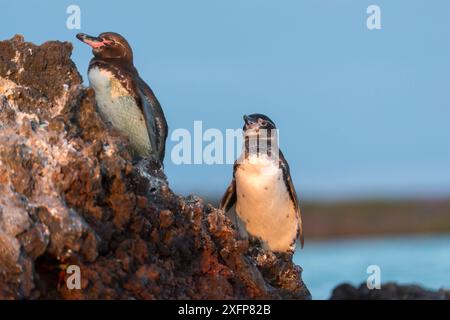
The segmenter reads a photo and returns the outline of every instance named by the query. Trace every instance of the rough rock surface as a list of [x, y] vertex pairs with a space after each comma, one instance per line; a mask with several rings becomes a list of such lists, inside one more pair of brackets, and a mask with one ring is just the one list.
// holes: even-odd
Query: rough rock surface
[[[103, 122], [95, 110], [93, 91], [82, 86], [82, 79], [70, 57], [72, 44], [50, 41], [39, 46], [25, 42], [20, 35], [10, 40], [0, 42], [0, 298], [5, 299], [114, 299], [197, 299], [238, 298], [310, 299], [310, 294], [301, 279], [301, 268], [260, 249], [253, 249], [246, 240], [239, 239], [229, 220], [223, 213], [194, 196], [185, 198], [172, 193], [163, 172], [143, 160], [134, 164], [126, 148], [127, 140]], [[73, 263], [81, 267], [81, 290], [69, 290], [64, 284], [68, 276], [64, 269]]]
[[395, 283], [387, 283], [382, 285], [380, 290], [369, 290], [364, 282], [358, 288], [348, 284], [342, 284], [335, 288], [332, 293], [331, 300], [450, 300], [450, 291], [445, 290], [433, 291], [425, 289], [417, 285], [399, 285]]

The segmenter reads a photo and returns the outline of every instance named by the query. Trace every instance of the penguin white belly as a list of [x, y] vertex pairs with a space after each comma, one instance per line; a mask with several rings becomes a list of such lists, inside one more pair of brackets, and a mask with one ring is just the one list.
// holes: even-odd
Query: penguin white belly
[[95, 91], [98, 108], [100, 113], [104, 120], [109, 122], [118, 130], [129, 138], [132, 151], [143, 157], [148, 157], [152, 151], [145, 119], [143, 114], [140, 109], [135, 100], [112, 74], [108, 71], [97, 68], [92, 68], [89, 72], [88, 76], [91, 85]]
[[290, 197], [287, 187], [283, 178], [283, 173], [277, 162], [266, 158], [251, 157], [240, 165], [235, 172], [237, 200], [236, 205], [236, 212], [247, 233], [262, 240], [264, 245], [269, 249], [276, 252], [285, 252], [294, 249], [299, 225], [297, 214], [293, 202]]

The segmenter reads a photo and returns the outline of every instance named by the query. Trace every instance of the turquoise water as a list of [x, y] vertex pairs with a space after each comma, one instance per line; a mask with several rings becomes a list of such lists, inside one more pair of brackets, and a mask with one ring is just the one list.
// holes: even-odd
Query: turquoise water
[[328, 299], [333, 288], [337, 285], [346, 282], [356, 285], [366, 282], [368, 275], [366, 271], [369, 265], [378, 265], [381, 269], [381, 283], [393, 281], [403, 284], [418, 284], [431, 289], [450, 288], [450, 235], [443, 236], [428, 236], [388, 237], [368, 239], [313, 241], [306, 242], [304, 249], [296, 252], [294, 259], [297, 264], [301, 265], [303, 269], [303, 278], [314, 299]]

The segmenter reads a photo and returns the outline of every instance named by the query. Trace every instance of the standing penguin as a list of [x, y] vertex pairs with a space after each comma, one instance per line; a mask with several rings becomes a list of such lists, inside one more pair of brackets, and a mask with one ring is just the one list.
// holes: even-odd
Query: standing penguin
[[112, 32], [101, 33], [97, 38], [81, 33], [77, 34], [77, 38], [91, 47], [94, 57], [90, 62], [88, 70], [89, 81], [95, 92], [98, 108], [104, 120], [109, 122], [117, 129], [128, 137], [130, 142], [130, 149], [133, 155], [146, 158], [150, 158], [162, 165], [165, 152], [165, 143], [168, 132], [168, 126], [161, 106], [149, 86], [142, 80], [133, 64], [133, 55], [131, 47], [123, 36]]
[[289, 166], [281, 151], [278, 147], [277, 129], [273, 121], [263, 114], [253, 114], [244, 117], [245, 124], [243, 129], [245, 142], [244, 152], [235, 163], [233, 173], [233, 179], [226, 191], [221, 201], [220, 208], [227, 212], [235, 205], [237, 227], [243, 236], [250, 235], [260, 239], [264, 247], [274, 252], [294, 253], [296, 241], [299, 237], [303, 248], [302, 219], [298, 200], [290, 174]]

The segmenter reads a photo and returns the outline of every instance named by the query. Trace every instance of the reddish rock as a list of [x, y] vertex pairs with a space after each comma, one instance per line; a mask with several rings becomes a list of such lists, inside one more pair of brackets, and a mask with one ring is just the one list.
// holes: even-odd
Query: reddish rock
[[[103, 122], [96, 111], [93, 91], [82, 86], [82, 79], [70, 57], [72, 44], [50, 41], [39, 46], [25, 42], [22, 37], [18, 36], [0, 43], [0, 299], [218, 299], [225, 298], [244, 299], [275, 298], [309, 299], [310, 295], [301, 279], [301, 270], [290, 261], [259, 249], [250, 249], [249, 243], [240, 238], [223, 212], [206, 204], [198, 197], [180, 197], [171, 191], [164, 173], [144, 160], [134, 164], [126, 148], [128, 140]], [[81, 267], [81, 290], [69, 290], [64, 284], [69, 275], [64, 271], [71, 263]]]

